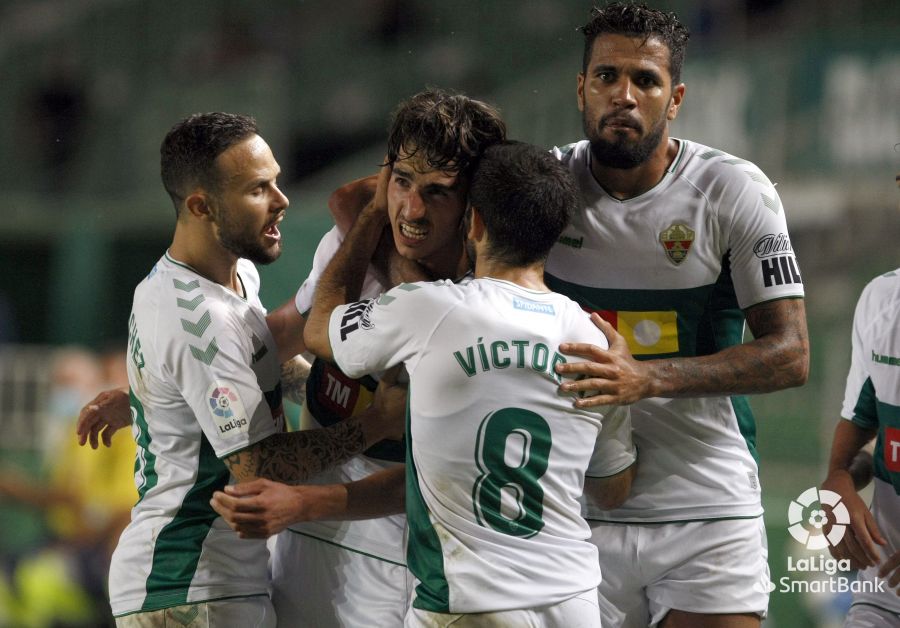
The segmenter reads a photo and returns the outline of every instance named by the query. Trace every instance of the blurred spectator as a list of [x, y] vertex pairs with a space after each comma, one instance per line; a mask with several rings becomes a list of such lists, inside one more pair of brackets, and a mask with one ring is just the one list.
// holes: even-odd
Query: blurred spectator
[[135, 445], [130, 433], [124, 430], [114, 435], [111, 447], [95, 450], [79, 447], [74, 432], [75, 420], [81, 407], [102, 389], [127, 387], [124, 349], [116, 348], [98, 356], [83, 349], [69, 348], [58, 351], [51, 365], [53, 386], [46, 415], [42, 477], [35, 477], [15, 467], [0, 470], [0, 500], [7, 499], [38, 509], [43, 515], [50, 534], [47, 546], [35, 555], [23, 557], [16, 566], [7, 591], [0, 585], [0, 626], [4, 615], [11, 617], [10, 624], [18, 626], [113, 626], [106, 593], [106, 581], [111, 553], [137, 498], [133, 477]]

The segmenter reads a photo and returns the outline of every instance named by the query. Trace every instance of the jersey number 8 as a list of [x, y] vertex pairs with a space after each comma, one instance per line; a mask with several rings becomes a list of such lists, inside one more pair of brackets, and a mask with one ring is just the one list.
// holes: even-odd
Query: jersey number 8
[[505, 408], [488, 414], [479, 427], [475, 456], [480, 474], [473, 487], [473, 508], [476, 519], [480, 525], [511, 536], [527, 538], [537, 534], [543, 527], [543, 490], [538, 482], [547, 470], [552, 441], [549, 425], [540, 415], [528, 410], [517, 408]]

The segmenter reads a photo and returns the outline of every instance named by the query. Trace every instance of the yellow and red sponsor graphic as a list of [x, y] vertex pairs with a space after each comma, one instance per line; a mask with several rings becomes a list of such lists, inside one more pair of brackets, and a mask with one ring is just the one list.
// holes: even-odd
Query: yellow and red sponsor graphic
[[609, 323], [626, 339], [629, 349], [633, 355], [649, 355], [678, 353], [679, 347], [677, 316], [676, 311], [634, 311], [594, 310], [583, 308], [589, 312], [596, 312]]
[[315, 390], [316, 399], [322, 407], [341, 420], [354, 415], [370, 405], [374, 398], [374, 394], [363, 385], [360, 380], [352, 379], [337, 368], [329, 364], [325, 364], [323, 368]]
[[884, 448], [884, 460], [886, 468], [892, 472], [900, 472], [900, 428], [885, 427]]

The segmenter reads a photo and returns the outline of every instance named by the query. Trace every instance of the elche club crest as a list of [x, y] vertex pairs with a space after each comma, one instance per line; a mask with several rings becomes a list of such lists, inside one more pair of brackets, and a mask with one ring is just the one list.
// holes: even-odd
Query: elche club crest
[[681, 264], [686, 258], [695, 238], [695, 232], [687, 226], [683, 224], [674, 224], [659, 233], [659, 240], [669, 260], [677, 265]]
[[[800, 496], [790, 503], [788, 513], [789, 526], [788, 531], [794, 539], [803, 544], [810, 550], [821, 550], [840, 543], [850, 522], [848, 510], [842, 502], [839, 494], [828, 490], [822, 490], [812, 487], [803, 492]], [[823, 506], [829, 506], [832, 512], [833, 520], [830, 530], [826, 533], [825, 531], [829, 518]]]

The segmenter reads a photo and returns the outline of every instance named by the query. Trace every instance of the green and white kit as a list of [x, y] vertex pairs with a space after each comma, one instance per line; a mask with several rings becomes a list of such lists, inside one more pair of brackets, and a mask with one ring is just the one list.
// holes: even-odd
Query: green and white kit
[[112, 559], [109, 587], [113, 614], [117, 616], [203, 601], [267, 594], [267, 551], [265, 541], [240, 539], [208, 505], [213, 493], [230, 482], [230, 473], [221, 459], [284, 429], [279, 366], [274, 341], [266, 324], [266, 313], [258, 297], [259, 275], [251, 262], [239, 260], [238, 273], [244, 294], [240, 296], [165, 254], [136, 289], [129, 325], [128, 367], [134, 435], [139, 448], [135, 476], [140, 499], [132, 511], [132, 521], [124, 531]]
[[[900, 317], [900, 268], [876, 278], [865, 287], [857, 303], [853, 323], [851, 361], [841, 415], [864, 429], [878, 431], [873, 454], [875, 483], [871, 510], [881, 533], [888, 541], [888, 546], [880, 550], [888, 557], [900, 550]], [[874, 586], [854, 593], [854, 604], [872, 607], [868, 612], [887, 611], [888, 625], [896, 625], [900, 611], [900, 597], [882, 578], [884, 592], [874, 592]], [[876, 582], [879, 565], [859, 571], [860, 582]], [[848, 621], [847, 626], [864, 625]]]
[[377, 299], [341, 306], [332, 313], [328, 333], [337, 365], [352, 378], [404, 362], [410, 377], [407, 435], [407, 478], [406, 499], [409, 534], [407, 562], [417, 581], [413, 607], [443, 613], [491, 612], [556, 604], [597, 586], [601, 577], [595, 548], [588, 542], [589, 528], [579, 513], [585, 475], [605, 477], [622, 471], [636, 460], [627, 408], [575, 409], [570, 396], [560, 394], [554, 366], [567, 359], [557, 351], [561, 341], [587, 342], [606, 347], [606, 339], [574, 302], [558, 294], [529, 290], [505, 281], [482, 277], [460, 286], [449, 281], [400, 285]]
[[[296, 624], [330, 628], [360, 626], [401, 625], [409, 602], [408, 575], [405, 556], [406, 516], [399, 515], [359, 521], [323, 521], [294, 523], [277, 536], [272, 557], [272, 601], [279, 616], [290, 617]], [[333, 365], [317, 358], [313, 363], [301, 416], [302, 429], [326, 426], [359, 414], [371, 404], [377, 382], [371, 375], [358, 381], [350, 378]], [[311, 481], [323, 483], [356, 481], [380, 470], [403, 463], [402, 444], [395, 443], [401, 455], [378, 457], [362, 454], [320, 474]], [[335, 226], [323, 236], [317, 247], [311, 271], [296, 293], [295, 306], [302, 315], [309, 311], [320, 276], [344, 240]], [[362, 289], [362, 298], [376, 297], [386, 290], [371, 271], [366, 273]], [[371, 454], [386, 453], [366, 450]]]
[[[657, 186], [639, 196], [621, 202], [608, 194], [592, 176], [589, 142], [585, 140], [553, 151], [568, 166], [580, 188], [585, 207], [577, 213], [549, 256], [545, 272], [548, 285], [610, 321], [624, 337], [636, 359], [703, 356], [742, 342], [744, 327], [743, 309], [777, 299], [803, 297], [803, 285], [787, 231], [785, 215], [774, 186], [754, 164], [700, 144], [678, 139], [679, 152]], [[627, 502], [614, 511], [587, 510], [587, 519], [620, 522], [666, 522], [759, 517], [762, 513], [755, 445], [755, 424], [746, 399], [739, 396], [639, 400], [631, 406], [635, 442], [643, 461]]]

